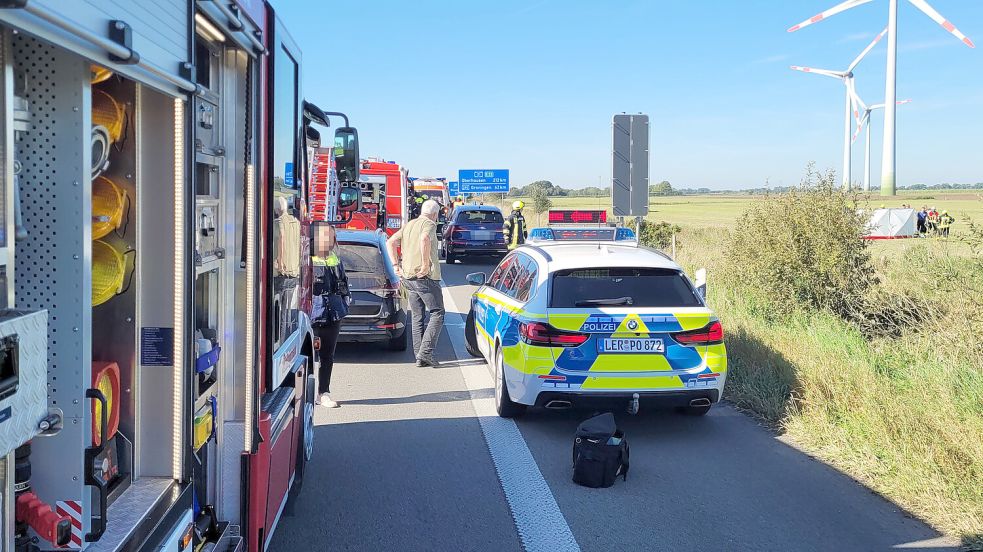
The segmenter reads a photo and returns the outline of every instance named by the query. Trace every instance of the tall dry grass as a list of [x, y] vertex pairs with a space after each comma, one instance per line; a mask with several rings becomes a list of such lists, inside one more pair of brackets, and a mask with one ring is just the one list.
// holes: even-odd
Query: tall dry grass
[[[734, 248], [734, 235], [726, 236], [718, 229], [688, 229], [681, 235], [687, 246], [679, 252], [679, 260], [689, 271], [705, 265], [710, 272], [709, 301], [724, 323], [730, 363], [727, 398], [768, 420], [800, 446], [861, 481], [942, 530], [962, 538], [968, 548], [983, 547], [983, 251], [983, 231], [969, 237], [971, 255], [954, 255], [951, 245], [939, 240], [924, 240], [897, 257], [875, 257], [855, 243], [827, 248], [803, 226], [809, 212], [795, 211], [788, 228], [772, 243], [748, 249]], [[835, 270], [835, 264], [810, 260], [788, 244], [809, 242], [817, 253], [852, 251], [858, 255], [841, 257], [838, 262], [849, 263], [867, 257], [870, 277], [859, 290], [851, 281], [839, 280], [851, 300], [842, 302], [826, 288], [814, 294], [801, 281], [829, 287], [831, 278], [816, 277], [816, 270]], [[803, 277], [793, 285], [768, 285], [770, 265], [787, 254], [797, 270], [777, 269], [782, 278]], [[777, 256], [762, 260], [762, 247], [772, 248]], [[864, 274], [867, 267], [847, 266], [843, 271]]]

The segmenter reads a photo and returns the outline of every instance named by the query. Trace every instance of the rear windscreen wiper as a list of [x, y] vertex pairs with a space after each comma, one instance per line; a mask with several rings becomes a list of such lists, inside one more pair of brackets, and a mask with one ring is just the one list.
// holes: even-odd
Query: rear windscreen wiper
[[625, 297], [616, 298], [600, 299], [583, 300], [575, 302], [575, 306], [579, 307], [590, 306], [617, 306], [632, 305], [633, 301], [632, 297], [625, 296]]

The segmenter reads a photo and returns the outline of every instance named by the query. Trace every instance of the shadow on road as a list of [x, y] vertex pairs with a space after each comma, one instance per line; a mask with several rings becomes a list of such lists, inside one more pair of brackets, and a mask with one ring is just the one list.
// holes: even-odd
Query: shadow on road
[[[461, 401], [466, 401], [471, 399], [471, 394], [467, 391], [451, 391], [445, 392], [422, 394], [403, 397], [393, 397], [347, 400], [343, 401], [345, 406], [356, 405], [387, 405], [413, 403], [435, 403]], [[490, 398], [494, 397], [494, 391], [490, 389], [485, 389], [474, 392], [478, 398]]]

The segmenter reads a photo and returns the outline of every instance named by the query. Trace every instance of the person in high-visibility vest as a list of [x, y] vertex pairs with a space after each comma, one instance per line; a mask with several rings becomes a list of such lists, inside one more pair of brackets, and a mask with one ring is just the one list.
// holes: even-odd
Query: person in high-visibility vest
[[409, 212], [409, 219], [411, 220], [419, 217], [423, 203], [424, 203], [425, 199], [422, 195], [419, 195], [414, 192], [410, 199]]
[[329, 390], [334, 361], [334, 357], [342, 319], [348, 314], [351, 297], [348, 279], [341, 259], [338, 253], [338, 242], [335, 228], [328, 225], [317, 227], [311, 261], [313, 273], [312, 329], [319, 342], [319, 360], [318, 381], [319, 405], [329, 408], [338, 408], [338, 403], [330, 398]]
[[514, 249], [525, 242], [527, 235], [527, 231], [526, 222], [522, 213], [524, 206], [523, 201], [515, 201], [512, 206], [513, 208], [509, 217], [504, 221], [503, 228], [504, 237], [509, 250]]
[[939, 219], [939, 229], [940, 233], [943, 238], [947, 238], [949, 235], [949, 230], [951, 226], [955, 221], [955, 218], [950, 215], [947, 210], [943, 210]]

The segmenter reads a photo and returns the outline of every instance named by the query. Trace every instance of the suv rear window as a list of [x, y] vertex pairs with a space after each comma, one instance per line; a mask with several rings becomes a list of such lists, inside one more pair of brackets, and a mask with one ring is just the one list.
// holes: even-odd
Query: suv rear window
[[491, 211], [471, 210], [469, 211], [462, 211], [458, 212], [455, 223], [460, 224], [475, 224], [498, 223], [504, 223], [503, 215], [497, 211]]
[[647, 268], [618, 268], [605, 268], [577, 269], [558, 271], [553, 275], [550, 307], [561, 308], [617, 307], [621, 306], [642, 307], [698, 307], [703, 305], [696, 291], [680, 272], [669, 269]]
[[337, 253], [340, 258], [353, 289], [374, 287], [378, 287], [385, 282], [389, 273], [386, 260], [381, 249], [376, 244], [354, 243], [340, 243], [337, 249]]

